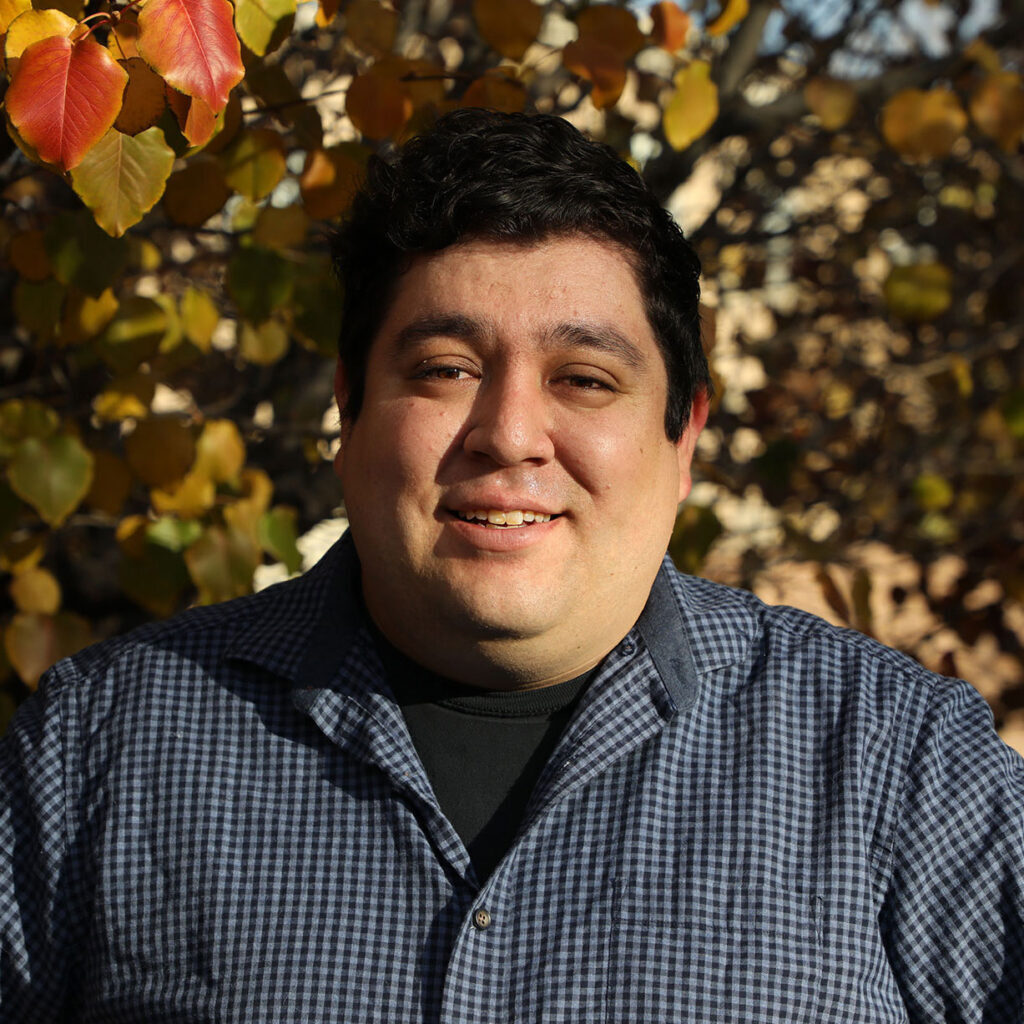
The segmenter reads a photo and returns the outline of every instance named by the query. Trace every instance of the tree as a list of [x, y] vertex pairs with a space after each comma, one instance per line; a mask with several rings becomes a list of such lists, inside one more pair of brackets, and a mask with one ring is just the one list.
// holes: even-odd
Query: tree
[[[934, 667], [956, 672], [959, 658], [986, 645], [1002, 674], [987, 690], [1001, 722], [1013, 723], [1024, 703], [1022, 522], [1024, 413], [1020, 347], [1023, 88], [1017, 66], [1024, 8], [1009, 0], [991, 17], [956, 0], [846, 0], [823, 11], [791, 0], [695, 0], [687, 9], [667, 0], [646, 9], [560, 0], [347, 0], [236, 0], [0, 0], [9, 144], [0, 157], [0, 273], [7, 338], [0, 364], [0, 564], [6, 577], [4, 700], [12, 707], [56, 656], [150, 616], [247, 592], [257, 566], [270, 558], [297, 569], [296, 532], [329, 516], [338, 499], [331, 471], [330, 366], [339, 308], [324, 232], [345, 210], [369, 155], [413, 134], [439, 113], [458, 104], [559, 112], [624, 152], [693, 235], [705, 265], [706, 340], [720, 382], [714, 424], [700, 450], [703, 482], [681, 516], [671, 550], [679, 563], [756, 588], [767, 567], [795, 557], [815, 566], [815, 584], [834, 617], [886, 636], [878, 611], [881, 596], [924, 602], [925, 631], [897, 641]], [[864, 552], [882, 547], [912, 560], [918, 583], [889, 585]]]

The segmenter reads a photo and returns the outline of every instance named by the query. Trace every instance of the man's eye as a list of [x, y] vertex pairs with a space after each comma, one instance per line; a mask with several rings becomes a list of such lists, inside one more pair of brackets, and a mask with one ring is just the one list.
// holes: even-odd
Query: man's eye
[[571, 375], [563, 379], [573, 387], [585, 390], [612, 390], [608, 383], [599, 379], [582, 375]]
[[415, 379], [432, 380], [449, 380], [454, 381], [466, 379], [470, 376], [467, 370], [461, 367], [442, 365], [444, 366], [430, 366], [422, 368], [415, 374]]

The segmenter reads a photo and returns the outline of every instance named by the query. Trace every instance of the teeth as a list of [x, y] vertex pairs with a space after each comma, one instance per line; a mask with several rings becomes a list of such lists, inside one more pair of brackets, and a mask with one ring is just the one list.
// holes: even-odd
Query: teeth
[[531, 523], [543, 523], [551, 520], [551, 514], [527, 510], [514, 510], [480, 509], [469, 512], [457, 512], [458, 517], [466, 521], [480, 521], [492, 526], [519, 527]]

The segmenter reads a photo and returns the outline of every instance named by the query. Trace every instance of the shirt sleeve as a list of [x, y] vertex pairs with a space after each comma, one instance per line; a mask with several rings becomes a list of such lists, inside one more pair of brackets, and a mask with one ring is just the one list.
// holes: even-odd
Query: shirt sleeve
[[940, 1021], [983, 1022], [987, 1024], [1020, 1024], [1024, 1019], [1024, 759], [1000, 741], [993, 728], [991, 713], [981, 696], [965, 682], [936, 678], [929, 710], [919, 732], [906, 777], [892, 855], [890, 884], [880, 919], [890, 960], [913, 1024]]
[[61, 1018], [66, 988], [66, 907], [62, 889], [68, 883], [64, 873], [66, 837], [65, 763], [59, 687], [52, 672], [36, 693], [18, 711], [0, 743], [0, 1020], [45, 1023]]

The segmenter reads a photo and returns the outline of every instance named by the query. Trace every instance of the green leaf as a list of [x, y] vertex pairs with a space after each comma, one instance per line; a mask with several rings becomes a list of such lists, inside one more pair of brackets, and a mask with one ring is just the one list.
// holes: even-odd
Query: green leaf
[[227, 288], [243, 318], [257, 324], [267, 320], [273, 311], [286, 305], [292, 296], [293, 286], [292, 266], [275, 251], [254, 247], [238, 249], [231, 259], [227, 271]]
[[297, 533], [295, 510], [284, 506], [277, 506], [264, 513], [259, 522], [260, 544], [266, 552], [284, 564], [290, 574], [298, 572], [302, 565], [302, 556], [296, 545]]
[[152, 208], [162, 195], [175, 158], [160, 129], [152, 127], [135, 136], [125, 135], [113, 128], [88, 152], [71, 176], [73, 189], [92, 211], [98, 224], [111, 236], [119, 236], [136, 223]]
[[74, 653], [92, 641], [91, 630], [88, 622], [79, 616], [68, 612], [60, 612], [53, 616], [31, 613], [22, 613], [15, 615], [4, 632], [4, 646], [11, 663], [29, 688], [35, 688], [42, 673], [58, 660]]
[[8, 475], [11, 486], [20, 497], [35, 509], [43, 520], [52, 526], [59, 526], [80, 503], [88, 492], [93, 472], [93, 460], [91, 455], [78, 439], [70, 435], [61, 434], [45, 438], [30, 437], [20, 443], [17, 447], [8, 469]]
[[669, 545], [669, 553], [676, 565], [681, 571], [693, 574], [699, 571], [712, 544], [723, 531], [722, 524], [710, 508], [689, 504], [684, 506], [677, 518]]
[[36, 282], [20, 278], [14, 287], [13, 302], [13, 310], [18, 323], [42, 342], [49, 342], [54, 338], [60, 321], [62, 305], [67, 288], [58, 281], [52, 279]]
[[175, 552], [180, 552], [198, 540], [202, 533], [202, 525], [194, 520], [185, 520], [172, 516], [165, 516], [158, 519], [146, 527], [146, 540]]
[[296, 8], [296, 0], [236, 0], [235, 9], [235, 25], [240, 39], [256, 56], [263, 56], [269, 51], [275, 50], [290, 32]]
[[185, 557], [189, 572], [199, 591], [199, 603], [207, 604], [243, 595], [251, 591], [253, 574], [260, 560], [260, 554], [253, 542], [244, 531], [213, 526], [209, 528], [200, 539], [186, 550]]
[[223, 155], [225, 178], [228, 185], [240, 194], [250, 199], [259, 200], [270, 194], [283, 177], [287, 169], [283, 142], [279, 133], [268, 129], [254, 129], [242, 133]]
[[118, 577], [121, 588], [135, 602], [155, 615], [168, 616], [175, 611], [182, 594], [189, 583], [189, 576], [181, 553], [157, 543], [145, 543], [138, 557], [124, 557], [119, 567]]
[[127, 265], [131, 250], [126, 240], [113, 238], [101, 229], [88, 211], [82, 210], [74, 213], [66, 212], [56, 215], [45, 228], [44, 242], [57, 279], [68, 285], [74, 285], [94, 297], [100, 296], [115, 280]]
[[60, 418], [52, 408], [34, 399], [12, 399], [0, 404], [0, 459], [12, 456], [18, 442], [30, 437], [44, 438], [55, 434], [60, 426]]
[[124, 300], [114, 318], [94, 343], [97, 352], [107, 365], [120, 374], [128, 373], [156, 354], [168, 328], [168, 316], [163, 306], [154, 299], [145, 296], [131, 295]]

